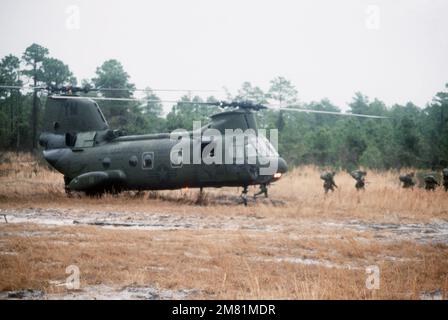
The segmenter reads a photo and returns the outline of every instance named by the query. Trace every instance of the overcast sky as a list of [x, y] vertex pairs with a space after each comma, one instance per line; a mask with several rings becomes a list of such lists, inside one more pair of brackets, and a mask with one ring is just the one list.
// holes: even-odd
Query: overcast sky
[[157, 1], [117, 0], [69, 0], [2, 0], [0, 6], [0, 57], [11, 53], [20, 56], [26, 47], [35, 42], [48, 48], [51, 55], [67, 63], [78, 79], [91, 78], [97, 66], [109, 58], [121, 61], [136, 87], [206, 89], [220, 89], [225, 86], [235, 93], [243, 81], [249, 81], [267, 90], [271, 78], [283, 76], [291, 80], [297, 87], [301, 101], [306, 102], [327, 97], [342, 108], [350, 101], [355, 91], [360, 91], [372, 98], [377, 97], [388, 104], [412, 102], [423, 107], [448, 81], [448, 0], [342, 0], [276, 1], [244, 0], [169, 0]]

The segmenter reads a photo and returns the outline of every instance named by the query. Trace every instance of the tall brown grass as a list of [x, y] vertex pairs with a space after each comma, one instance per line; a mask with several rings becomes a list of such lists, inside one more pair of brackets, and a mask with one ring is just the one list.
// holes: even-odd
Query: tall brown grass
[[[398, 178], [400, 171], [388, 171], [382, 172], [368, 171], [366, 190], [357, 192], [354, 186], [355, 182], [348, 173], [341, 172], [336, 175], [335, 180], [338, 186], [335, 192], [325, 195], [323, 191], [323, 185], [318, 168], [310, 166], [294, 168], [269, 188], [270, 198], [277, 201], [270, 202], [260, 199], [255, 203], [251, 202], [248, 208], [244, 208], [238, 204], [238, 197], [242, 190], [238, 188], [205, 189], [206, 193], [200, 202], [198, 190], [150, 191], [138, 194], [126, 192], [118, 197], [107, 195], [100, 199], [92, 199], [82, 195], [69, 198], [65, 195], [62, 175], [43, 164], [37, 162], [30, 154], [5, 154], [0, 164], [0, 192], [1, 206], [29, 206], [35, 204], [57, 206], [81, 206], [102, 210], [118, 209], [139, 211], [159, 207], [169, 210], [189, 212], [192, 205], [195, 212], [201, 212], [205, 214], [222, 212], [223, 207], [233, 206], [236, 214], [242, 212], [279, 218], [300, 217], [314, 218], [357, 219], [380, 221], [402, 221], [407, 219], [414, 221], [428, 221], [435, 218], [446, 218], [448, 214], [448, 194], [440, 188], [433, 193], [420, 188], [408, 189], [401, 188]], [[250, 194], [258, 191], [257, 187], [250, 187]], [[179, 210], [179, 204], [184, 205]]]
[[[75, 263], [81, 269], [81, 286], [103, 284], [119, 288], [125, 286], [149, 286], [167, 289], [199, 289], [191, 298], [260, 299], [418, 299], [423, 292], [448, 292], [448, 247], [446, 243], [421, 243], [410, 239], [404, 240], [386, 232], [333, 227], [326, 222], [346, 223], [355, 219], [364, 223], [426, 223], [448, 219], [448, 194], [440, 190], [429, 192], [418, 188], [407, 190], [401, 188], [398, 181], [399, 172], [368, 172], [366, 191], [357, 192], [354, 187], [355, 182], [347, 173], [339, 172], [335, 179], [339, 189], [325, 196], [317, 167], [299, 167], [286, 174], [282, 179], [270, 187], [270, 196], [278, 202], [260, 200], [246, 207], [228, 200], [242, 192], [234, 188], [206, 189], [206, 204], [197, 205], [198, 190], [146, 192], [143, 196], [130, 193], [94, 199], [83, 196], [67, 198], [64, 192], [62, 176], [28, 155], [11, 155], [3, 156], [0, 166], [0, 209], [44, 208], [70, 210], [74, 208], [89, 211], [93, 216], [97, 212], [116, 212], [159, 215], [168, 213], [181, 218], [194, 215], [206, 221], [222, 220], [237, 223], [242, 216], [268, 227], [260, 230], [243, 229], [225, 230], [211, 228], [186, 230], [118, 230], [87, 226], [49, 226], [30, 224], [12, 224], [0, 223], [0, 290], [35, 288], [49, 292], [65, 292], [64, 287], [52, 285], [53, 281], [62, 282], [66, 279], [65, 268]], [[381, 271], [381, 285], [379, 290], [368, 290], [365, 285], [366, 275], [365, 266], [378, 265]], [[280, 230], [268, 228], [274, 225], [282, 225]]]

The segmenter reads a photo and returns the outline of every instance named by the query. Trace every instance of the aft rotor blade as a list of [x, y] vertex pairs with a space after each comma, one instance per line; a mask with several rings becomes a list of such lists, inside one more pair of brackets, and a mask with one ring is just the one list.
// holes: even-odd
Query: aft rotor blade
[[148, 99], [126, 98], [120, 98], [98, 97], [83, 96], [57, 95], [52, 95], [51, 98], [56, 99], [89, 99], [103, 101], [118, 101], [127, 102], [132, 101], [132, 102], [155, 103], [181, 103], [202, 104], [208, 104], [210, 103], [196, 102], [183, 102], [176, 100], [154, 100]]
[[[86, 90], [91, 91], [113, 91], [124, 92], [128, 91], [133, 92], [220, 92], [223, 90], [205, 89], [150, 89], [152, 88], [146, 89], [139, 89], [119, 88], [86, 88]], [[18, 89], [16, 90], [26, 89], [30, 90], [37, 89], [49, 89], [52, 87], [42, 86], [27, 86], [5, 85], [0, 85], [0, 89]]]
[[325, 111], [308, 109], [288, 108], [268, 108], [271, 110], [276, 110], [300, 112], [310, 113], [325, 114], [343, 116], [359, 117], [370, 118], [383, 119], [387, 119], [390, 117], [383, 116], [367, 115], [363, 114], [347, 113], [328, 111]]
[[85, 98], [86, 99], [98, 100], [105, 101], [103, 100], [112, 101], [141, 101], [141, 99], [129, 98], [114, 98], [100, 97], [80, 96], [72, 96], [68, 95], [62, 96], [58, 96], [52, 95], [51, 98], [54, 99], [81, 99]]
[[[110, 101], [135, 101], [145, 103], [174, 103], [183, 104], [181, 103], [190, 104], [210, 105], [210, 103], [204, 102], [193, 102], [189, 101], [169, 100], [162, 100], [148, 99], [140, 98], [142, 99], [134, 98], [118, 98], [98, 97], [91, 97], [85, 96], [85, 98], [89, 98], [93, 100]], [[80, 98], [79, 96], [77, 97], [72, 97], [68, 96], [71, 98]], [[60, 96], [63, 97], [67, 97], [65, 96]]]

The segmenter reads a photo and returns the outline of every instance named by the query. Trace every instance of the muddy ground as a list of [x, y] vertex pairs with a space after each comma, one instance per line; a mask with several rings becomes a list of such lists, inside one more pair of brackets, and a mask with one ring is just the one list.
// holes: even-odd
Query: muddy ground
[[[28, 164], [32, 156], [21, 155], [17, 161], [0, 163], [0, 204], [0, 299], [446, 299], [448, 295], [448, 195], [440, 189], [432, 193], [421, 189], [401, 189], [398, 178], [400, 172], [368, 172], [368, 183], [364, 192], [356, 192], [351, 176], [341, 171], [335, 176], [339, 188], [333, 193], [324, 195], [319, 170], [313, 167], [296, 168], [269, 188], [270, 199], [250, 199], [248, 207], [241, 206], [238, 188], [207, 189], [201, 197], [197, 190], [184, 190], [138, 193], [126, 192], [118, 196], [106, 196], [99, 199], [76, 195], [70, 198], [65, 195], [62, 175], [44, 167], [34, 170]], [[79, 287], [73, 288], [74, 270], [79, 270]], [[377, 278], [371, 278], [373, 269], [378, 271]], [[255, 187], [248, 190], [251, 195], [259, 190]], [[378, 286], [369, 286], [367, 282], [373, 280]]]
[[[95, 234], [96, 240], [103, 241], [116, 231], [121, 241], [129, 241], [130, 246], [135, 245], [135, 241], [130, 235], [148, 235], [152, 241], [163, 243], [162, 247], [154, 248], [154, 253], [175, 256], [146, 266], [147, 273], [141, 280], [116, 278], [115, 274], [107, 281], [96, 279], [83, 279], [81, 266], [81, 281], [79, 290], [70, 290], [64, 280], [64, 265], [59, 263], [59, 267], [46, 274], [45, 283], [34, 280], [24, 286], [6, 285], [0, 295], [0, 299], [176, 299], [253, 297], [253, 292], [248, 295], [237, 291], [246, 289], [233, 287], [224, 293], [220, 289], [225, 273], [223, 266], [213, 262], [221, 243], [230, 242], [222, 246], [231, 251], [223, 253], [223, 258], [229, 255], [231, 260], [237, 254], [246, 264], [288, 267], [294, 274], [310, 268], [317, 270], [342, 270], [346, 272], [357, 272], [362, 287], [362, 279], [366, 277], [366, 268], [372, 264], [405, 268], [409, 265], [426, 263], [427, 257], [419, 252], [430, 248], [432, 258], [438, 247], [445, 249], [448, 244], [448, 221], [436, 218], [426, 222], [370, 222], [357, 219], [326, 219], [278, 217], [261, 213], [225, 214], [228, 209], [240, 209], [237, 205], [227, 207], [223, 206], [209, 214], [199, 211], [195, 213], [195, 207], [191, 206], [181, 212], [163, 209], [119, 210], [89, 209], [78, 207], [44, 207], [6, 208], [0, 209], [0, 261], [11, 264], [11, 259], [28, 254], [31, 247], [17, 247], [17, 242], [44, 243], [59, 250], [79, 251], [67, 260], [83, 254], [83, 247], [95, 245], [89, 241], [72, 241], [82, 234]], [[428, 281], [432, 284], [417, 289], [410, 287], [404, 291], [384, 293], [384, 297], [399, 298], [437, 299], [444, 298], [444, 284], [440, 279], [446, 278], [446, 273]], [[211, 276], [209, 284], [193, 279], [164, 286], [162, 281], [154, 281], [154, 278], [169, 277], [171, 272], [179, 272], [174, 268], [170, 271], [170, 264], [194, 262], [190, 266], [197, 273], [221, 273], [221, 276]], [[288, 296], [288, 290], [280, 288], [276, 294], [267, 289], [258, 298], [301, 298], [296, 295]], [[196, 246], [179, 247], [169, 247], [172, 242], [181, 242], [190, 237], [201, 237]], [[48, 257], [36, 257], [41, 265], [54, 263], [59, 259], [49, 252]], [[38, 269], [40, 265], [28, 260], [26, 268]], [[105, 243], [104, 247], [113, 255], [114, 245]], [[364, 288], [359, 288], [366, 292], [365, 298], [376, 298]], [[253, 242], [244, 251], [248, 241]], [[364, 249], [366, 254], [356, 252]], [[341, 281], [348, 275], [343, 274]]]

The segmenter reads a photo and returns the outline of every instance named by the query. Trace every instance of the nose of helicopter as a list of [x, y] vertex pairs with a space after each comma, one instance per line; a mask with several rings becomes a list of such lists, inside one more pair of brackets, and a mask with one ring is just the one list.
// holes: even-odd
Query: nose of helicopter
[[287, 172], [288, 170], [288, 166], [285, 160], [281, 157], [279, 157], [278, 162], [278, 172], [282, 173], [283, 174]]
[[276, 180], [280, 179], [284, 173], [286, 173], [288, 169], [288, 166], [286, 162], [283, 158], [279, 157], [278, 159], [278, 163], [277, 172], [274, 174], [273, 179]]
[[53, 167], [57, 169], [58, 167], [58, 162], [62, 157], [65, 153], [65, 150], [61, 149], [55, 149], [51, 150], [47, 150], [43, 151], [43, 153], [44, 157], [49, 164]]

